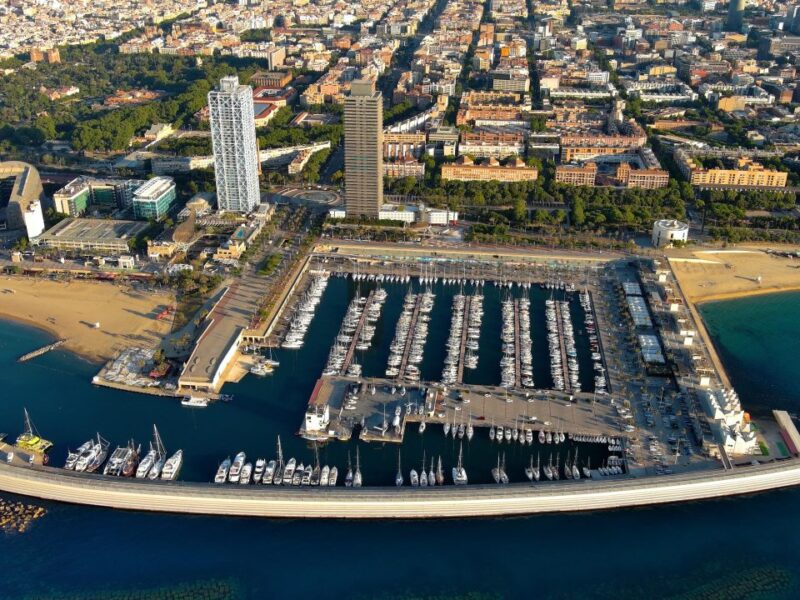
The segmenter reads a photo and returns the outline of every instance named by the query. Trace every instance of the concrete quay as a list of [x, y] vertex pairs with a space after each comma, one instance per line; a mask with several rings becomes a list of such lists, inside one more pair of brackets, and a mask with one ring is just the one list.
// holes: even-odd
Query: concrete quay
[[522, 515], [528, 514], [584, 511], [652, 505], [715, 498], [761, 492], [800, 484], [800, 458], [762, 465], [655, 477], [629, 478], [611, 481], [582, 480], [500, 486], [448, 486], [429, 488], [278, 488], [270, 486], [222, 486], [200, 483], [152, 482], [72, 473], [46, 467], [17, 467], [0, 463], [0, 491], [55, 501], [120, 509], [176, 513], [280, 518], [405, 519]]

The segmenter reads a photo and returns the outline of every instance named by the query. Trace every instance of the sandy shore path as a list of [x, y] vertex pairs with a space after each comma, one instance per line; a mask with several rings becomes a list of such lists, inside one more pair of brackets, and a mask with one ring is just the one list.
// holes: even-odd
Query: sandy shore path
[[[155, 316], [166, 307], [174, 304], [174, 295], [161, 293], [153, 294], [140, 292], [106, 282], [75, 281], [67, 282], [4, 276], [0, 281], [0, 317], [28, 323], [49, 331], [55, 336], [68, 339], [65, 347], [93, 361], [100, 362], [110, 359], [124, 346], [153, 347], [170, 331], [172, 316], [158, 321]], [[100, 328], [93, 328], [96, 322], [100, 323]]]

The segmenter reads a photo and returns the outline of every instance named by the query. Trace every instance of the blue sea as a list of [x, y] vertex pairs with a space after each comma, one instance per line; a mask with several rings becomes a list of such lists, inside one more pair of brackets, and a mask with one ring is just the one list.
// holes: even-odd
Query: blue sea
[[[800, 519], [794, 509], [800, 499], [800, 490], [785, 490], [747, 497], [652, 508], [523, 518], [413, 522], [372, 522], [265, 520], [133, 513], [32, 501], [49, 512], [24, 533], [1, 533], [0, 599], [37, 598], [401, 598], [797, 598], [800, 594]], [[293, 434], [353, 290], [343, 281], [332, 281], [323, 303], [329, 313], [313, 321], [307, 345], [298, 353], [280, 353], [281, 365], [269, 379], [248, 378], [225, 389], [235, 395], [234, 401], [200, 411], [184, 409], [173, 401], [93, 387], [89, 382], [98, 367], [61, 350], [21, 365], [15, 357], [48, 341], [45, 333], [0, 320], [0, 430], [17, 435], [25, 405], [42, 433], [54, 440], [53, 463], [97, 431], [118, 444], [131, 437], [144, 442], [156, 422], [168, 448], [183, 447], [187, 455], [185, 479], [209, 480], [218, 461], [242, 448], [252, 456], [273, 454], [276, 434], [281, 434], [285, 453], [309, 461], [314, 452]], [[800, 294], [790, 293], [706, 304], [700, 309], [746, 408], [756, 414], [776, 405], [796, 412], [800, 397], [795, 378], [800, 338]], [[381, 369], [401, 300], [392, 293], [370, 355], [362, 360], [366, 374]], [[393, 477], [395, 448], [361, 447], [366, 483], [386, 483]], [[403, 445], [404, 465], [417, 460], [423, 450], [451, 460], [453, 448], [433, 427], [428, 433]], [[493, 462], [494, 456], [477, 435], [467, 463], [476, 476]], [[423, 370], [435, 371], [447, 327], [435, 333], [434, 318]], [[341, 466], [352, 445], [339, 444], [321, 450], [321, 459]], [[438, 322], [449, 322], [447, 292], [442, 289], [437, 297]], [[480, 355], [486, 367], [472, 376], [490, 384], [495, 362]], [[482, 352], [497, 352], [490, 335], [481, 340]], [[520, 449], [513, 459], [521, 467], [529, 459]], [[487, 287], [487, 318], [498, 298], [490, 298]]]

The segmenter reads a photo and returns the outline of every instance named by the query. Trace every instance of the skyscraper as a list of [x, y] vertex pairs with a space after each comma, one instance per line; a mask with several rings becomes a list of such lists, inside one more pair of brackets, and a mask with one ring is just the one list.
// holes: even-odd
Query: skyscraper
[[746, 3], [745, 0], [729, 0], [727, 23], [727, 30], [732, 31], [741, 32], [743, 21], [743, 17]]
[[210, 91], [208, 95], [212, 144], [214, 158], [217, 200], [219, 210], [244, 213], [251, 211], [260, 203], [258, 150], [255, 129], [252, 89], [248, 86], [239, 84], [238, 77], [230, 76], [221, 79], [218, 89]]
[[383, 132], [382, 101], [381, 93], [375, 90], [373, 81], [365, 80], [353, 80], [350, 95], [345, 98], [344, 115], [345, 173], [345, 208], [348, 216], [362, 216], [377, 218], [383, 202], [383, 169], [382, 154]]

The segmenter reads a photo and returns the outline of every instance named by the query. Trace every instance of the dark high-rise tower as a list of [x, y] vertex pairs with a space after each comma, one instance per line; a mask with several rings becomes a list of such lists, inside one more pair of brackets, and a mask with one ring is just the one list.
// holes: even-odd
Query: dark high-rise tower
[[373, 81], [356, 80], [352, 82], [350, 95], [345, 98], [344, 109], [345, 185], [345, 208], [348, 216], [362, 216], [377, 218], [383, 202], [383, 175], [382, 152], [383, 134], [382, 97], [380, 92], [375, 90]]

